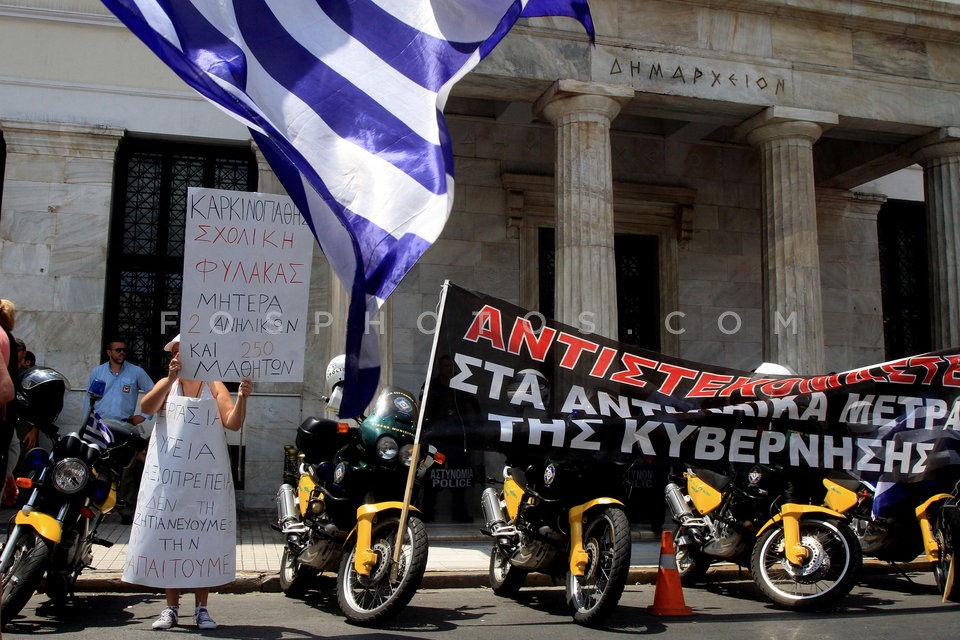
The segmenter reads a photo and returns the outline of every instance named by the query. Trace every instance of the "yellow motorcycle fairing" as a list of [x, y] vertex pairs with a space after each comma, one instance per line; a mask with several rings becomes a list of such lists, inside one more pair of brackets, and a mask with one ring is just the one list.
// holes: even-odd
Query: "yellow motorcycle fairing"
[[509, 476], [504, 479], [503, 494], [504, 500], [506, 504], [506, 511], [508, 520], [515, 521], [518, 515], [524, 492], [520, 485], [511, 477]]
[[[357, 510], [357, 524], [347, 539], [356, 536], [356, 549], [354, 561], [354, 567], [359, 575], [368, 576], [376, 565], [378, 558], [377, 553], [372, 550], [372, 528], [377, 515], [382, 512], [403, 509], [403, 503], [399, 501], [388, 501], [379, 503], [361, 505]], [[410, 511], [420, 512], [416, 507], [410, 504]]]
[[589, 559], [583, 545], [583, 525], [585, 521], [585, 513], [594, 506], [614, 504], [624, 506], [622, 502], [613, 498], [601, 497], [573, 507], [569, 510], [568, 515], [570, 530], [571, 545], [569, 562], [571, 574], [578, 577], [584, 575]]
[[699, 477], [693, 474], [687, 474], [687, 493], [697, 511], [702, 515], [708, 514], [718, 507], [722, 503], [723, 495], [721, 492], [712, 487]]
[[59, 522], [51, 516], [35, 511], [29, 511], [19, 510], [15, 517], [15, 524], [28, 526], [33, 528], [41, 537], [56, 544], [60, 543], [62, 534], [62, 528]]
[[858, 497], [856, 492], [840, 485], [825, 477], [822, 481], [827, 490], [824, 501], [827, 507], [839, 513], [845, 513], [856, 505], [858, 501]]
[[105, 513], [109, 513], [115, 508], [117, 500], [116, 483], [113, 483], [111, 486], [110, 491], [106, 499], [100, 507], [101, 512]]
[[299, 509], [301, 519], [305, 516], [310, 499], [311, 496], [316, 486], [316, 484], [310, 476], [311, 475], [305, 473], [300, 475], [297, 492]]
[[940, 550], [939, 546], [934, 536], [931, 521], [931, 515], [934, 515], [935, 511], [932, 507], [939, 508], [941, 502], [952, 497], [950, 494], [940, 493], [929, 498], [915, 509], [915, 513], [920, 525], [924, 550], [926, 557], [929, 561], [935, 562], [939, 560]]
[[787, 560], [793, 565], [801, 565], [809, 557], [809, 550], [801, 544], [799, 528], [799, 521], [811, 515], [824, 515], [843, 520], [843, 514], [823, 506], [791, 503], [786, 503], [781, 508], [779, 513], [765, 523], [756, 534], [758, 538], [765, 530], [782, 521], [784, 533], [784, 553]]
[[[98, 507], [103, 514], [110, 513], [115, 508], [117, 500], [117, 482], [111, 482], [110, 489], [106, 498]], [[93, 476], [99, 478], [99, 474], [94, 469]]]

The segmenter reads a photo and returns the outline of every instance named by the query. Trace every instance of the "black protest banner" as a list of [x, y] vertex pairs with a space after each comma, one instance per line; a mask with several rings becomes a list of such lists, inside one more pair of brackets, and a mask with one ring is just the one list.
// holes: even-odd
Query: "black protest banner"
[[766, 464], [848, 471], [858, 476], [899, 481], [920, 480], [934, 472], [960, 475], [960, 350], [924, 354], [847, 371], [816, 376], [767, 375], [692, 362], [641, 349], [582, 332], [496, 298], [446, 284], [423, 409], [425, 432], [429, 442], [504, 452], [509, 456], [540, 455], [625, 463], [637, 458], [682, 460], [687, 463], [733, 463]]

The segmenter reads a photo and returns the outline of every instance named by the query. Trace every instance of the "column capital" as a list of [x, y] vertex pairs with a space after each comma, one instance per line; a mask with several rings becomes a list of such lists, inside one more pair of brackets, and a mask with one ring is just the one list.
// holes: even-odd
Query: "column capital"
[[0, 127], [9, 153], [23, 153], [27, 154], [84, 157], [112, 157], [124, 133], [123, 129], [100, 125], [89, 125], [55, 122], [8, 120], [0, 120]]
[[827, 130], [838, 124], [838, 114], [829, 112], [789, 107], [773, 106], [765, 109], [737, 127], [735, 133], [736, 138], [755, 146], [777, 139], [788, 138], [804, 138], [813, 143]]
[[960, 157], [960, 126], [950, 126], [936, 130], [904, 145], [901, 150], [903, 154], [910, 157], [921, 165], [926, 166], [929, 162], [947, 157]]
[[598, 113], [610, 120], [616, 117], [622, 106], [631, 100], [636, 92], [629, 85], [588, 82], [569, 79], [562, 79], [553, 83], [549, 89], [536, 100], [533, 106], [533, 114], [543, 117], [554, 123], [565, 115], [577, 112], [587, 112]]

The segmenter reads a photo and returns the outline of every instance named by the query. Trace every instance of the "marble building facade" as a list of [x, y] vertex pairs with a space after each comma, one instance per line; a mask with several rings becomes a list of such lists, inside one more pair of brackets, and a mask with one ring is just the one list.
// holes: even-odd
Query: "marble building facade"
[[[492, 56], [458, 84], [446, 109], [456, 160], [456, 200], [446, 229], [393, 295], [383, 315], [384, 380], [416, 391], [423, 382], [432, 339], [430, 319], [444, 279], [533, 308], [541, 308], [542, 228], [555, 232], [555, 318], [576, 325], [588, 314], [602, 334], [617, 337], [618, 323], [615, 234], [650, 236], [658, 249], [651, 298], [659, 313], [656, 343], [663, 353], [725, 366], [751, 368], [764, 359], [786, 363], [803, 374], [877, 363], [885, 358], [877, 215], [896, 186], [926, 203], [932, 349], [960, 345], [960, 294], [957, 264], [960, 230], [960, 3], [910, 0], [861, 1], [591, 0], [598, 39], [593, 47], [573, 21], [540, 18], [519, 24]], [[95, 0], [0, 0], [0, 127], [5, 158], [0, 206], [0, 295], [18, 303], [18, 331], [43, 363], [66, 373], [74, 388], [60, 423], [70, 424], [80, 405], [86, 375], [99, 361], [107, 289], [105, 277], [116, 152], [125, 136], [253, 147], [246, 129], [192, 93]], [[258, 386], [242, 438], [247, 452], [243, 507], [269, 507], [280, 478], [281, 443], [289, 442], [302, 417], [318, 411], [324, 363], [338, 348], [343, 326], [336, 321], [309, 332], [306, 382]], [[313, 267], [311, 314], [343, 310], [343, 294], [317, 250]], [[260, 157], [257, 191], [280, 193], [276, 179]]]

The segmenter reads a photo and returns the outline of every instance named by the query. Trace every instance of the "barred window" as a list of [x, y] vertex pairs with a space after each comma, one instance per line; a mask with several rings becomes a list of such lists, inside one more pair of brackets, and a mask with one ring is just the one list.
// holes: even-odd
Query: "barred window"
[[129, 361], [141, 365], [155, 380], [165, 375], [163, 345], [176, 330], [180, 311], [187, 188], [192, 186], [254, 192], [258, 181], [255, 156], [249, 146], [199, 145], [126, 137], [120, 144], [117, 156], [107, 267], [103, 344], [115, 337], [127, 340]]

